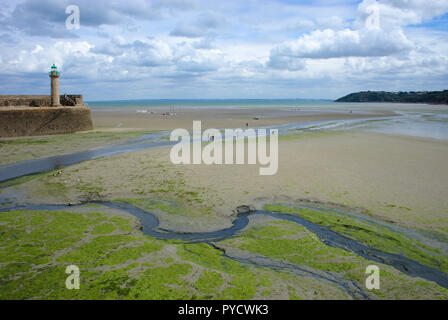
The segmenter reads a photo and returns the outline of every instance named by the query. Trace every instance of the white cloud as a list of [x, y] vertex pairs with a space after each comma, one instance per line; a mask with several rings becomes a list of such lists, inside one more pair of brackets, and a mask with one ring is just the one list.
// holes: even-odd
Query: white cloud
[[225, 58], [223, 54], [220, 50], [214, 49], [197, 49], [192, 44], [184, 42], [174, 47], [174, 63], [178, 70], [182, 71], [198, 73], [204, 72], [215, 71], [222, 67], [226, 63]]
[[205, 34], [204, 30], [197, 26], [191, 25], [184, 23], [179, 23], [170, 33], [171, 36], [185, 37], [190, 38], [198, 38], [204, 36]]
[[43, 50], [42, 46], [38, 45], [36, 45], [35, 49], [32, 50], [31, 53], [34, 54], [38, 53], [42, 51], [43, 51]]
[[137, 66], [154, 67], [168, 65], [171, 63], [172, 56], [171, 49], [168, 44], [163, 41], [159, 40], [151, 40], [143, 41], [137, 40], [133, 42], [119, 46], [124, 52], [121, 56], [117, 58], [117, 63], [124, 65], [129, 64], [133, 64]]
[[354, 30], [347, 29], [336, 31], [331, 29], [319, 30], [314, 31], [299, 38], [298, 40], [285, 43], [278, 46], [271, 51], [271, 61], [280, 57], [291, 58], [315, 58], [320, 59], [344, 57], [375, 57], [386, 56], [402, 52], [408, 51], [413, 48], [413, 44], [407, 39], [402, 30], [395, 30], [388, 32], [383, 31], [379, 29], [366, 29]]
[[354, 25], [358, 27], [363, 27], [367, 19], [371, 13], [371, 9], [374, 8], [378, 11], [380, 24], [383, 29], [400, 27], [412, 24], [419, 24], [448, 12], [448, 1], [444, 0], [384, 0], [380, 1], [372, 0], [364, 0], [358, 7], [358, 15]]
[[425, 20], [431, 19], [435, 17], [440, 16], [448, 12], [448, 1], [444, 0], [430, 0], [432, 1], [424, 0], [384, 0], [380, 1], [385, 5], [389, 5], [392, 7], [401, 9], [405, 12], [409, 11], [414, 12], [421, 17], [420, 21]]
[[272, 54], [267, 64], [267, 66], [273, 69], [282, 70], [295, 71], [303, 69], [305, 66], [305, 64], [304, 60], [300, 60], [290, 56], [281, 54], [273, 53], [275, 54]]
[[[415, 44], [407, 38], [401, 26], [421, 18], [416, 12], [409, 10], [403, 10], [386, 3], [380, 3], [374, 0], [365, 0], [358, 6], [357, 15], [352, 28], [346, 28], [342, 30], [336, 30], [329, 28], [322, 30], [316, 30], [310, 33], [302, 35], [299, 39], [283, 43], [273, 48], [270, 54], [269, 67], [292, 70], [298, 63], [295, 59], [321, 59], [355, 57], [382, 57], [406, 53], [415, 48]], [[336, 21], [335, 25], [342, 25]]]
[[185, 37], [190, 38], [196, 38], [205, 36], [213, 34], [215, 31], [224, 27], [226, 23], [226, 21], [224, 17], [218, 14], [210, 12], [206, 12], [199, 15], [195, 17], [195, 21], [187, 23], [183, 22], [178, 23], [174, 29], [170, 33], [171, 36]]

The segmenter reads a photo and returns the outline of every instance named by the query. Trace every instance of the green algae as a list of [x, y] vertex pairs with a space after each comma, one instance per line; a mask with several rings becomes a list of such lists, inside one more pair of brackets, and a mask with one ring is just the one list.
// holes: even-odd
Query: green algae
[[217, 292], [222, 285], [223, 285], [224, 281], [220, 273], [212, 271], [204, 271], [196, 282], [195, 285], [197, 289], [204, 293], [212, 293]]
[[[364, 288], [366, 276], [365, 271], [367, 266], [375, 263], [351, 253], [340, 249], [327, 246], [321, 242], [316, 236], [305, 228], [292, 222], [274, 221], [250, 227], [236, 237], [222, 241], [224, 245], [247, 251], [270, 258], [287, 262], [339, 275], [348, 280], [355, 281], [359, 287]], [[422, 281], [426, 285], [422, 286], [420, 280], [408, 277], [388, 266], [382, 264], [380, 268], [382, 286], [380, 290], [365, 291], [370, 295], [379, 298], [402, 298], [406, 296], [413, 298], [425, 297], [448, 299], [448, 290], [428, 281]], [[299, 298], [294, 291], [289, 291], [291, 299]], [[291, 236], [292, 231], [296, 233], [296, 237]], [[408, 288], [403, 291], [404, 287]]]
[[256, 285], [257, 283], [255, 274], [252, 272], [245, 272], [247, 273], [234, 274], [230, 282], [228, 287], [224, 289], [218, 299], [224, 299], [243, 300], [252, 299], [255, 294], [257, 289]]
[[[144, 235], [133, 229], [133, 217], [126, 218], [110, 212], [98, 212], [99, 208], [82, 206], [82, 211], [39, 211], [19, 210], [0, 214], [0, 234], [2, 238], [0, 249], [0, 299], [250, 299], [259, 297], [268, 298], [277, 293], [274, 284], [285, 284], [284, 291], [290, 299], [327, 297], [326, 288], [332, 287], [331, 292], [338, 292], [338, 297], [346, 297], [331, 283], [314, 290], [313, 283], [291, 274], [242, 264], [225, 256], [222, 251], [207, 243], [187, 243], [176, 240], [162, 241]], [[336, 272], [348, 279], [356, 279], [360, 284], [364, 279], [365, 261], [343, 251], [325, 246], [316, 236], [299, 225], [281, 221], [271, 221], [267, 225], [250, 228], [235, 238], [226, 240], [221, 243], [282, 260], [311, 266], [324, 271]], [[381, 275], [390, 285], [373, 294], [380, 298], [401, 297], [403, 286], [415, 285], [391, 272], [381, 270]], [[69, 291], [65, 286], [66, 277], [65, 268], [72, 264], [77, 265], [81, 272], [81, 289]], [[431, 297], [447, 298], [446, 292], [430, 283], [418, 280], [417, 287], [409, 290], [415, 297], [419, 291]]]
[[187, 290], [188, 285], [188, 281], [181, 277], [189, 274], [191, 270], [191, 266], [188, 264], [174, 264], [167, 267], [153, 268], [146, 270], [143, 274], [143, 276], [129, 292], [129, 298], [134, 299], [158, 299], [162, 300], [167, 299], [190, 299], [192, 296], [191, 291]]
[[185, 244], [177, 247], [177, 251], [178, 255], [185, 260], [193, 262], [209, 269], [227, 274], [232, 277], [228, 285], [217, 297], [217, 299], [250, 299], [254, 297], [257, 289], [257, 278], [253, 271], [249, 268], [236, 261], [227, 258], [223, 256], [222, 252], [207, 244]]
[[114, 264], [119, 264], [131, 259], [136, 259], [144, 254], [159, 250], [162, 245], [156, 241], [143, 244], [136, 243], [132, 246], [128, 246], [129, 243], [133, 244], [138, 238], [132, 236], [122, 235], [108, 235], [106, 236], [99, 236], [90, 240], [89, 242], [79, 247], [72, 250], [68, 253], [59, 257], [56, 261], [60, 262], [64, 262], [77, 265], [80, 267], [91, 267]]
[[132, 228], [130, 221], [124, 218], [117, 217], [113, 217], [108, 220], [113, 223], [123, 232], [127, 233], [131, 232]]
[[[269, 257], [287, 261], [295, 264], [308, 266], [325, 271], [333, 271], [337, 272], [346, 271], [354, 271], [352, 277], [358, 279], [363, 278], [359, 270], [360, 265], [365, 264], [365, 260], [353, 254], [340, 249], [327, 246], [320, 241], [317, 236], [310, 232], [304, 227], [291, 222], [285, 222], [270, 223], [265, 226], [256, 225], [233, 239], [224, 240], [223, 242], [231, 245], [235, 245], [240, 249], [263, 255]], [[296, 237], [289, 237], [292, 235], [296, 235]]]
[[248, 269], [237, 262], [226, 258], [223, 256], [222, 252], [212, 247], [211, 245], [203, 243], [193, 244], [186, 244], [182, 244], [176, 245], [177, 251], [178, 256], [185, 260], [190, 261], [209, 269], [218, 270], [223, 272], [232, 274], [240, 272], [247, 271]]
[[342, 214], [334, 212], [287, 206], [283, 204], [270, 204], [265, 206], [265, 210], [275, 212], [295, 214], [313, 223], [330, 227], [333, 231], [362, 243], [376, 249], [391, 253], [404, 255], [408, 258], [419, 262], [423, 264], [440, 270], [444, 272], [448, 272], [448, 258], [442, 255], [440, 250], [428, 246], [401, 233], [395, 232], [386, 227], [364, 221]]
[[[44, 299], [59, 298], [112, 299], [128, 296], [129, 292], [121, 287], [125, 278], [133, 282], [127, 272], [134, 260], [157, 251], [163, 247], [162, 243], [139, 234], [133, 236], [122, 234], [105, 234], [119, 231], [113, 222], [117, 222], [124, 226], [130, 226], [130, 221], [120, 217], [113, 217], [108, 221], [107, 215], [95, 212], [34, 211], [20, 210], [0, 214], [0, 232], [2, 239], [2, 245], [0, 249], [0, 299], [31, 299], [35, 298]], [[81, 290], [68, 290], [65, 286], [66, 273], [65, 268], [72, 264], [77, 265], [81, 271]], [[112, 270], [94, 271], [95, 267], [110, 268]]]
[[289, 299], [292, 300], [303, 300], [300, 296], [296, 295], [295, 290], [293, 287], [289, 286], [288, 287]]
[[92, 234], [96, 235], [101, 234], [108, 234], [114, 232], [116, 229], [115, 225], [110, 223], [104, 223], [99, 225], [98, 225], [93, 229]]
[[[209, 299], [224, 298], [253, 298], [258, 286], [269, 286], [270, 282], [266, 278], [260, 279], [248, 268], [235, 261], [223, 257], [221, 252], [206, 244], [188, 244], [177, 241], [163, 241], [154, 239], [137, 232], [128, 234], [126, 228], [131, 225], [131, 221], [124, 218], [96, 212], [34, 211], [22, 210], [2, 213], [0, 217], [0, 232], [3, 241], [0, 250], [0, 298], [5, 299], [186, 299], [205, 298]], [[66, 275], [65, 268], [69, 265], [79, 266], [81, 287], [79, 290], [68, 290], [65, 286]], [[157, 257], [166, 245], [173, 246], [177, 249], [176, 258], [168, 257], [162, 262]], [[201, 276], [195, 281], [189, 280], [193, 267], [201, 269]]]

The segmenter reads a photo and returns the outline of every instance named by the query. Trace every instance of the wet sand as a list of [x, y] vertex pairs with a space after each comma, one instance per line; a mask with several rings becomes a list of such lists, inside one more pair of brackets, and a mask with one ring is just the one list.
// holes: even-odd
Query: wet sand
[[95, 129], [103, 131], [150, 130], [171, 130], [179, 128], [191, 129], [193, 120], [202, 120], [202, 128], [238, 128], [245, 127], [247, 123], [250, 127], [254, 127], [276, 125], [294, 122], [307, 122], [325, 120], [332, 120], [394, 116], [394, 112], [381, 110], [351, 111], [304, 111], [299, 108], [279, 109], [271, 108], [227, 109], [184, 108], [176, 110], [175, 114], [169, 115], [162, 115], [168, 110], [154, 108], [145, 113], [134, 111], [98, 111], [92, 110], [92, 116]]
[[[202, 129], [213, 128], [245, 128], [247, 123], [249, 127], [273, 126], [289, 123], [364, 118], [395, 116], [394, 112], [381, 110], [351, 111], [305, 111], [298, 108], [264, 108], [234, 109], [224, 108], [220, 109], [188, 108], [178, 110], [172, 115], [161, 115], [167, 110], [160, 108], [152, 108], [153, 114], [133, 111], [91, 111], [95, 130], [88, 132], [81, 132], [72, 134], [9, 138], [0, 138], [0, 153], [3, 155], [0, 160], [0, 166], [31, 159], [64, 154], [88, 150], [102, 146], [127, 141], [136, 137], [140, 134], [156, 131], [169, 131], [177, 128], [192, 129], [193, 120], [201, 120]], [[258, 116], [258, 120], [253, 119]]]

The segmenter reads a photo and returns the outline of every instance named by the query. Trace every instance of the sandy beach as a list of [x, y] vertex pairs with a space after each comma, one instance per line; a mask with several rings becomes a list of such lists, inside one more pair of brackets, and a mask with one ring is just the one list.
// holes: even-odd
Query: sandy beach
[[382, 110], [351, 111], [304, 111], [299, 108], [290, 108], [283, 110], [276, 108], [224, 109], [214, 108], [211, 109], [199, 108], [194, 109], [188, 108], [177, 109], [175, 113], [171, 115], [167, 115], [170, 109], [157, 108], [153, 108], [144, 113], [135, 110], [129, 111], [91, 111], [95, 129], [100, 130], [119, 130], [172, 130], [178, 128], [182, 128], [191, 129], [192, 121], [197, 120], [202, 121], [203, 128], [244, 128], [247, 124], [251, 127], [256, 127], [276, 125], [295, 122], [309, 122], [314, 121], [347, 119], [395, 116], [394, 112]]

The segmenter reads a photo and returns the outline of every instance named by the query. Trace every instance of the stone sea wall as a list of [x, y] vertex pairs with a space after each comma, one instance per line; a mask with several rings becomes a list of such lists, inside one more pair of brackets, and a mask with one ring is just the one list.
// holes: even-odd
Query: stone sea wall
[[[9, 107], [18, 106], [25, 106], [36, 107], [51, 106], [51, 99], [50, 95], [0, 95], [0, 106], [11, 106]], [[60, 96], [60, 103], [65, 106], [84, 105], [83, 95], [65, 94]]]
[[91, 117], [90, 108], [86, 106], [40, 107], [4, 107], [0, 106], [0, 137], [32, 136], [37, 135], [44, 135], [70, 133], [92, 130], [93, 126]]
[[0, 106], [50, 106], [51, 102], [51, 97], [48, 95], [0, 95]]

